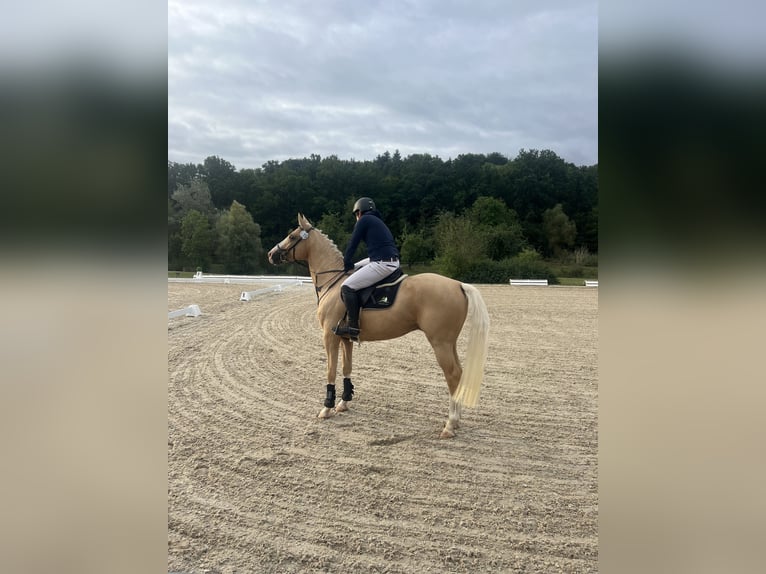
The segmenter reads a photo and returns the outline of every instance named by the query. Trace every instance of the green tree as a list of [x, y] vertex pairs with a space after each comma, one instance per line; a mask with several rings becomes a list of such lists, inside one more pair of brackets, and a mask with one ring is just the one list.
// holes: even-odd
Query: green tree
[[564, 212], [561, 204], [557, 204], [552, 208], [548, 209], [543, 212], [543, 228], [547, 241], [548, 245], [555, 256], [560, 256], [565, 249], [573, 245], [576, 235], [576, 226]]
[[175, 207], [169, 196], [168, 199], [167, 228], [168, 244], [167, 248], [168, 264], [168, 270], [180, 270], [183, 265], [183, 257], [181, 249], [180, 226], [180, 220], [177, 216]]
[[[420, 259], [424, 255], [417, 255], [425, 240], [430, 240], [441, 261], [458, 261], [460, 249], [439, 245], [432, 233], [440, 213], [451, 212], [455, 221], [463, 217], [469, 224], [462, 239], [476, 265], [502, 263], [526, 247], [532, 247], [547, 257], [554, 251], [543, 223], [543, 213], [558, 204], [577, 231], [573, 244], [558, 228], [554, 240], [558, 251], [584, 246], [592, 253], [598, 253], [598, 165], [579, 167], [565, 161], [549, 150], [523, 150], [512, 160], [498, 153], [482, 154], [467, 153], [446, 161], [428, 154], [418, 154], [402, 157], [400, 153], [381, 150], [381, 155], [370, 161], [345, 160], [335, 156], [269, 161], [258, 168], [238, 170], [222, 158], [211, 156], [201, 165], [168, 163], [168, 263], [171, 269], [179, 269], [188, 264], [182, 249], [181, 222], [192, 209], [203, 214], [214, 231], [220, 210], [229, 210], [234, 200], [243, 205], [261, 227], [261, 244], [270, 246], [282, 239], [292, 226], [299, 211], [316, 218], [321, 214], [333, 214], [315, 223], [343, 249], [354, 223], [350, 208], [359, 196], [373, 197], [395, 237], [399, 238], [403, 255]], [[491, 265], [487, 269], [501, 269], [501, 265]], [[554, 229], [556, 217], [549, 215]]]
[[421, 229], [415, 232], [405, 232], [403, 238], [401, 246], [401, 254], [402, 262], [410, 266], [417, 263], [425, 263], [432, 260], [434, 256], [434, 248], [433, 241], [426, 236], [425, 230]]
[[194, 179], [189, 185], [179, 185], [175, 192], [173, 193], [172, 198], [179, 219], [183, 219], [192, 210], [204, 215], [210, 221], [212, 221], [216, 212], [207, 183], [199, 179]]
[[336, 212], [324, 213], [316, 226], [319, 229], [332, 240], [341, 251], [344, 250], [351, 235], [350, 231], [347, 231], [347, 225], [343, 218]]
[[208, 268], [211, 260], [211, 254], [213, 251], [213, 232], [207, 219], [203, 214], [196, 210], [192, 209], [182, 220], [180, 233], [181, 241], [181, 251], [186, 258], [188, 263], [194, 268], [201, 267], [203, 270]]
[[472, 223], [478, 226], [487, 227], [492, 227], [504, 225], [510, 226], [518, 223], [518, 218], [516, 214], [513, 210], [509, 209], [503, 200], [496, 198], [483, 196], [476, 199], [468, 211], [468, 215]]
[[236, 172], [236, 168], [229, 162], [217, 156], [210, 156], [205, 159], [203, 165], [199, 167], [209, 188], [212, 202], [218, 208], [223, 209], [239, 196], [239, 185], [241, 181]]
[[453, 278], [459, 278], [463, 277], [474, 261], [478, 258], [482, 258], [485, 252], [484, 237], [476, 234], [469, 218], [465, 216], [456, 216], [448, 211], [439, 215], [434, 230], [437, 256], [435, 260], [436, 265], [443, 274]]
[[466, 213], [473, 226], [476, 234], [483, 236], [483, 241], [487, 251], [483, 254], [493, 260], [498, 261], [515, 255], [527, 245], [522, 226], [515, 211], [509, 208], [502, 199], [483, 196], [478, 198]]
[[232, 274], [251, 274], [257, 270], [263, 253], [260, 234], [261, 230], [259, 225], [253, 221], [252, 217], [245, 207], [236, 201], [233, 201], [229, 210], [221, 214], [216, 226], [218, 237], [218, 246], [217, 253], [219, 263], [223, 264], [225, 271]]
[[200, 177], [199, 166], [192, 164], [181, 164], [174, 162], [168, 161], [168, 198], [170, 198], [180, 185], [188, 185], [196, 178]]

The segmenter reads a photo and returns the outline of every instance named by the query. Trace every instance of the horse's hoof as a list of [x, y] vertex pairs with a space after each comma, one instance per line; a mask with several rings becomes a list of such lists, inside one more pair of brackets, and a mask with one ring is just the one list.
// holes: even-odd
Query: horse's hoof
[[335, 409], [324, 407], [320, 412], [317, 417], [320, 418], [324, 419], [329, 418], [335, 415]]
[[345, 412], [349, 410], [349, 408], [346, 401], [341, 400], [341, 402], [335, 407], [335, 411], [338, 412]]
[[455, 434], [454, 432], [449, 430], [447, 428], [443, 429], [440, 435], [440, 439], [454, 438]]

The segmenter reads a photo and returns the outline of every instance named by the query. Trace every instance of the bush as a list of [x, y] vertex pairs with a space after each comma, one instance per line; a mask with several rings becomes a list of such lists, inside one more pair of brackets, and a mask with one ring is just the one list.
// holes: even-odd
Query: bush
[[402, 262], [410, 266], [414, 264], [427, 262], [433, 260], [435, 251], [433, 240], [426, 237], [423, 231], [415, 233], [406, 233], [402, 242], [400, 253]]
[[575, 264], [583, 266], [598, 266], [598, 255], [590, 253], [587, 247], [582, 246], [573, 251], [572, 258]]
[[508, 282], [511, 278], [518, 279], [547, 279], [549, 284], [558, 284], [559, 282], [557, 277], [551, 268], [544, 262], [540, 260], [526, 260], [522, 258], [512, 258], [508, 260], [506, 277], [503, 282]]
[[529, 263], [541, 261], [541, 255], [537, 250], [532, 247], [529, 247], [522, 250], [514, 259], [519, 262], [524, 263]]
[[572, 265], [574, 266], [562, 267], [560, 271], [560, 275], [568, 277], [578, 278], [582, 278], [584, 275], [584, 271], [582, 266], [578, 265]]
[[472, 283], [505, 284], [511, 279], [547, 279], [550, 284], [559, 284], [558, 279], [551, 269], [543, 262], [538, 260], [531, 260], [518, 257], [514, 257], [500, 261], [494, 261], [486, 259], [473, 262], [460, 275], [453, 278], [462, 281]]
[[456, 217], [450, 213], [441, 213], [434, 230], [435, 251], [437, 255], [434, 260], [434, 265], [439, 272], [449, 277], [457, 278], [463, 276], [469, 268], [478, 259], [487, 259], [482, 255], [486, 252], [483, 235], [474, 233], [471, 222], [466, 217]]

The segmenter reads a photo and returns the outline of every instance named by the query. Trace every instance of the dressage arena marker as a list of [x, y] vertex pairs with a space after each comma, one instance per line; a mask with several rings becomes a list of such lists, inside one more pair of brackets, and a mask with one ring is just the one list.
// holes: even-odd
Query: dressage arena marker
[[586, 280], [584, 281], [585, 287], [598, 287], [598, 280]]
[[510, 285], [515, 286], [548, 286], [548, 279], [510, 279]]
[[[279, 284], [272, 287], [265, 288], [252, 291], [243, 291], [240, 297], [240, 301], [250, 301], [255, 297], [259, 295], [268, 293], [273, 292], [283, 292], [283, 284]], [[302, 285], [302, 281], [298, 280], [294, 281], [289, 283], [285, 287], [297, 285]]]
[[198, 305], [194, 304], [182, 309], [174, 311], [168, 313], [168, 319], [183, 316], [187, 316], [196, 317], [202, 314], [200, 309]]

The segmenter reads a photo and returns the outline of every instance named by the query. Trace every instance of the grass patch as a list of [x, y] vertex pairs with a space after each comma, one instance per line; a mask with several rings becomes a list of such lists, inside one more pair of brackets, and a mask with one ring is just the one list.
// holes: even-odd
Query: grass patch
[[555, 275], [560, 279], [562, 278], [577, 279], [581, 281], [585, 279], [594, 280], [598, 279], [598, 266], [591, 266], [568, 264], [563, 264], [553, 261], [546, 262], [547, 263]]
[[558, 277], [559, 283], [560, 285], [569, 286], [584, 286], [584, 279], [581, 277]]

